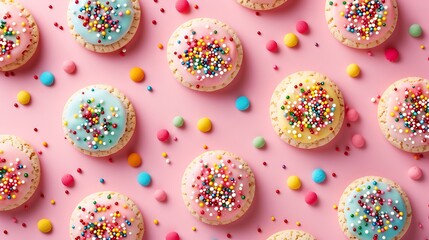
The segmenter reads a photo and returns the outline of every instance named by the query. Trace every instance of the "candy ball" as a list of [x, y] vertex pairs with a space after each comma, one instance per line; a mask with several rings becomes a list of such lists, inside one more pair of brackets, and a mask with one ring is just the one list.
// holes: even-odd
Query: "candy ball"
[[365, 140], [362, 135], [358, 134], [356, 134], [352, 136], [352, 144], [357, 148], [363, 148], [365, 145]]
[[352, 122], [356, 122], [359, 118], [359, 113], [354, 109], [349, 109], [346, 114], [346, 117], [348, 121]]
[[178, 128], [182, 127], [184, 124], [184, 118], [180, 116], [177, 116], [173, 118], [173, 125]]
[[276, 52], [278, 51], [278, 47], [277, 42], [273, 40], [269, 40], [266, 44], [266, 49], [271, 52]]
[[323, 169], [319, 168], [317, 168], [313, 170], [312, 175], [312, 180], [316, 183], [323, 183], [326, 179], [326, 173]]
[[138, 167], [142, 164], [142, 160], [139, 154], [135, 153], [132, 153], [128, 155], [128, 164], [132, 167]]
[[409, 32], [410, 36], [417, 38], [421, 36], [423, 32], [423, 31], [420, 25], [418, 24], [412, 24], [409, 28]]
[[186, 13], [190, 11], [190, 5], [188, 1], [186, 0], [177, 0], [175, 6], [176, 10], [181, 13]]
[[356, 64], [349, 64], [347, 67], [346, 71], [349, 76], [353, 78], [357, 77], [358, 75], [359, 77], [360, 71], [360, 67]]
[[38, 230], [43, 233], [48, 233], [52, 231], [52, 224], [50, 220], [48, 219], [40, 219], [37, 224]]
[[43, 72], [40, 76], [40, 81], [43, 85], [48, 86], [54, 85], [53, 84], [55, 80], [55, 79], [54, 75], [50, 72], [46, 71], [47, 72]]
[[157, 189], [154, 193], [154, 197], [157, 201], [161, 202], [165, 202], [167, 199], [167, 195], [165, 191], [163, 190], [158, 189], [158, 191]]
[[135, 67], [130, 70], [129, 75], [130, 79], [135, 82], [139, 82], [143, 81], [144, 77], [145, 77], [145, 73], [144, 72], [141, 68], [137, 67]]
[[395, 62], [398, 61], [399, 57], [399, 53], [397, 49], [393, 48], [387, 48], [385, 51], [385, 56], [387, 60], [391, 62]]
[[62, 63], [64, 64], [62, 66], [64, 71], [69, 74], [73, 74], [76, 70], [76, 65], [73, 61], [69, 60], [66, 61]]
[[170, 135], [168, 131], [169, 130], [163, 129], [159, 130], [157, 133], [157, 137], [159, 141], [164, 142], [165, 142], [169, 139]]
[[414, 166], [410, 168], [409, 168], [408, 172], [408, 176], [413, 180], [417, 181], [421, 179], [423, 177], [423, 173], [421, 169], [419, 167], [415, 166]]
[[283, 41], [284, 39], [284, 44], [288, 47], [292, 48], [296, 46], [297, 45], [299, 41], [297, 36], [293, 33], [289, 33], [285, 35]]
[[150, 174], [149, 174], [146, 172], [143, 172], [139, 173], [139, 174], [137, 178], [138, 183], [143, 186], [149, 186], [151, 182], [151, 178]]
[[318, 199], [318, 197], [316, 193], [314, 192], [308, 192], [305, 197], [305, 202], [310, 205], [312, 205], [316, 203]]
[[197, 125], [198, 130], [200, 130], [200, 131], [205, 133], [210, 131], [212, 127], [212, 124], [210, 119], [206, 117], [199, 119]]
[[72, 187], [74, 184], [74, 177], [70, 174], [65, 174], [61, 179], [62, 184], [67, 187]]
[[300, 34], [304, 34], [308, 32], [309, 28], [309, 27], [307, 23], [308, 22], [302, 21], [298, 21], [296, 24], [296, 28], [297, 32], [302, 33]]
[[246, 110], [250, 107], [250, 103], [249, 99], [245, 96], [241, 96], [237, 98], [235, 104], [236, 108], [241, 111], [245, 111]]
[[301, 181], [299, 177], [297, 176], [289, 176], [287, 180], [287, 183], [288, 187], [292, 190], [297, 190], [301, 188]]
[[177, 232], [170, 232], [166, 235], [165, 240], [180, 240], [180, 237]]
[[17, 96], [17, 100], [20, 104], [25, 105], [29, 104], [31, 100], [31, 96], [30, 93], [24, 90], [22, 90], [18, 92]]
[[253, 145], [254, 147], [259, 149], [264, 147], [266, 143], [264, 138], [262, 136], [258, 136], [254, 138], [253, 141]]

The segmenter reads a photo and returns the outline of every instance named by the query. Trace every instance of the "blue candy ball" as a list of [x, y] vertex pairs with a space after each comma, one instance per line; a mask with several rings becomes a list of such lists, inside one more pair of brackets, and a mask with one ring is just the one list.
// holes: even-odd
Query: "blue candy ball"
[[241, 96], [237, 98], [235, 104], [236, 108], [241, 111], [245, 111], [246, 110], [250, 107], [250, 103], [249, 99], [245, 96]]
[[326, 172], [322, 169], [320, 168], [316, 168], [318, 169], [313, 170], [312, 175], [312, 180], [316, 183], [323, 183], [326, 179]]
[[138, 175], [137, 179], [138, 183], [143, 186], [147, 186], [150, 185], [151, 181], [151, 175], [146, 172], [142, 172]]
[[50, 72], [46, 71], [47, 72], [43, 72], [40, 76], [40, 80], [42, 84], [46, 86], [50, 86], [53, 85], [55, 79], [54, 75]]

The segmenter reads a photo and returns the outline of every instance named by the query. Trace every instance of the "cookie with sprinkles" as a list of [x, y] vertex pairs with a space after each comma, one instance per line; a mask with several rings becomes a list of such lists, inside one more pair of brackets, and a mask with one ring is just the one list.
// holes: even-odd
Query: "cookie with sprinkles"
[[333, 36], [344, 45], [354, 48], [365, 49], [376, 47], [386, 41], [393, 34], [398, 18], [398, 6], [396, 0], [326, 0], [325, 11], [325, 15], [328, 26]]
[[276, 8], [288, 1], [286, 0], [235, 0], [239, 3], [245, 7], [255, 10], [268, 10]]
[[406, 194], [397, 183], [385, 178], [376, 176], [366, 176], [353, 181], [345, 190], [340, 200], [338, 207], [338, 218], [340, 226], [344, 233], [349, 239], [368, 240], [400, 240], [407, 231], [410, 225], [412, 216], [412, 211], [410, 203]]
[[92, 194], [86, 197], [77, 205], [72, 214], [70, 220], [70, 240], [82, 240], [101, 239], [118, 240], [122, 239], [133, 240], [141, 240], [144, 234], [144, 224], [142, 215], [136, 204], [128, 197], [119, 193], [106, 191]]
[[420, 153], [429, 151], [429, 80], [418, 77], [408, 77], [395, 82], [388, 87], [383, 94], [379, 102], [378, 109], [378, 118], [380, 129], [388, 141], [394, 146], [407, 152]]
[[176, 79], [185, 86], [191, 89], [201, 91], [215, 91], [225, 87], [233, 81], [240, 69], [243, 56], [243, 49], [240, 41], [234, 30], [224, 23], [214, 19], [206, 18], [197, 18], [189, 21], [183, 24], [173, 33], [168, 42], [167, 53], [168, 62], [171, 70]]
[[306, 149], [319, 147], [328, 143], [337, 135], [341, 128], [344, 118], [344, 102], [342, 94], [336, 84], [327, 77], [317, 72], [309, 71], [302, 71], [287, 76], [276, 88], [272, 96], [270, 106], [270, 114], [272, 125], [276, 133], [280, 136], [282, 140], [293, 146]]
[[267, 238], [267, 240], [315, 240], [317, 239], [310, 234], [306, 232], [299, 230], [284, 230], [286, 231], [281, 231], [274, 234]]
[[255, 194], [255, 180], [253, 172], [245, 161], [241, 158], [233, 153], [220, 150], [204, 152], [192, 161], [185, 170], [182, 180], [182, 196], [186, 206], [193, 216], [205, 223], [213, 225], [219, 225], [228, 224], [238, 219], [244, 215], [251, 205]]
[[19, 68], [29, 61], [36, 51], [39, 43], [39, 30], [34, 18], [29, 11], [20, 4], [9, 0], [0, 0], [0, 71], [10, 71]]
[[111, 86], [103, 85], [91, 85], [80, 90], [71, 96], [64, 107], [62, 119], [66, 138], [81, 152], [88, 155], [97, 157], [108, 156], [122, 149], [130, 140], [134, 132], [136, 125], [136, 115], [133, 106], [127, 97], [117, 89]]
[[41, 174], [39, 158], [31, 146], [26, 143], [21, 139], [15, 136], [9, 135], [0, 135], [0, 211], [5, 211], [17, 208], [27, 202], [31, 198], [38, 187], [40, 180], [40, 174]]
[[81, 45], [90, 50], [95, 52], [104, 53], [112, 52], [121, 49], [130, 42], [136, 33], [139, 25], [141, 14], [140, 4], [138, 0], [70, 0], [68, 11], [68, 24], [72, 35]]

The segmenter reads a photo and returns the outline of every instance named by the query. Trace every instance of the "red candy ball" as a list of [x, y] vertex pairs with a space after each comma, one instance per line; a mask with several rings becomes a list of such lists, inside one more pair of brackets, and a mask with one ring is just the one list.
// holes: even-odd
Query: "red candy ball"
[[357, 148], [363, 148], [365, 145], [365, 140], [362, 135], [358, 134], [355, 134], [352, 138], [352, 144]]
[[163, 129], [162, 129], [158, 131], [157, 136], [158, 140], [162, 142], [164, 142], [168, 140], [170, 136], [169, 132], [167, 131], [169, 130]]
[[186, 13], [190, 11], [190, 6], [188, 1], [186, 0], [177, 0], [175, 6], [177, 11], [181, 13]]
[[278, 47], [277, 42], [273, 40], [269, 40], [266, 44], [266, 49], [271, 52], [276, 52], [278, 51]]
[[65, 174], [61, 179], [63, 185], [68, 187], [72, 187], [74, 184], [74, 178], [73, 176], [69, 174]]
[[397, 49], [393, 48], [387, 48], [385, 51], [385, 56], [387, 60], [391, 62], [395, 62], [398, 61], [399, 57], [399, 53]]
[[298, 21], [296, 24], [296, 28], [297, 32], [302, 33], [300, 34], [304, 34], [308, 32], [309, 28], [309, 27], [307, 23], [308, 22], [302, 21]]
[[165, 240], [180, 240], [180, 237], [177, 232], [171, 232], [167, 234]]
[[305, 197], [305, 202], [310, 205], [312, 205], [316, 203], [318, 199], [318, 197], [316, 193], [314, 192], [309, 192]]

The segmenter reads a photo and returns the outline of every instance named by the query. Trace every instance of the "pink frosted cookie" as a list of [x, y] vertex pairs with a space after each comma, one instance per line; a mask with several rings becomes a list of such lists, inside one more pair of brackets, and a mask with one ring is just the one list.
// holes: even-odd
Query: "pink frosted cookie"
[[38, 187], [40, 179], [40, 163], [38, 158], [31, 146], [30, 146], [21, 139], [17, 137], [9, 135], [0, 135], [0, 211], [10, 210], [20, 206], [30, 199]]
[[225, 87], [234, 79], [239, 71], [242, 62], [243, 52], [241, 43], [235, 32], [226, 24], [214, 19], [206, 18], [197, 18], [189, 21], [183, 24], [173, 33], [168, 42], [167, 55], [169, 65], [176, 79], [188, 88], [200, 91], [214, 91]]
[[366, 49], [376, 47], [388, 39], [395, 29], [398, 17], [398, 8], [396, 0], [374, 0], [370, 1], [364, 0], [326, 0], [325, 14], [328, 25], [331, 32], [336, 39], [345, 45], [354, 48]]
[[105, 191], [92, 194], [83, 199], [74, 210], [70, 219], [70, 240], [113, 239], [141, 240], [144, 233], [144, 224], [142, 215], [134, 202], [126, 196], [115, 192], [109, 192]]
[[270, 236], [267, 240], [316, 240], [316, 238], [312, 236], [312, 235], [306, 232], [299, 230], [284, 230], [286, 231], [281, 231], [274, 234]]
[[269, 10], [280, 6], [286, 2], [288, 1], [286, 0], [236, 0], [237, 2], [246, 7], [251, 9], [258, 10]]
[[39, 30], [33, 17], [28, 10], [24, 8], [21, 4], [13, 2], [9, 0], [0, 0], [0, 71], [9, 71], [18, 68], [26, 63], [33, 55], [36, 52], [39, 40]]
[[388, 141], [393, 145], [398, 148], [408, 152], [420, 153], [429, 151], [429, 120], [428, 116], [429, 108], [429, 80], [417, 77], [408, 77], [395, 82], [386, 89], [381, 98], [378, 107], [378, 119], [381, 130]]
[[253, 172], [247, 164], [241, 158], [234, 154], [226, 151], [216, 150], [218, 151], [209, 151], [202, 154], [193, 160], [189, 165], [185, 171], [182, 180], [182, 194], [185, 204], [190, 212], [202, 222], [213, 225], [221, 225], [230, 223], [242, 217], [251, 205], [254, 197], [255, 189], [255, 181]]

